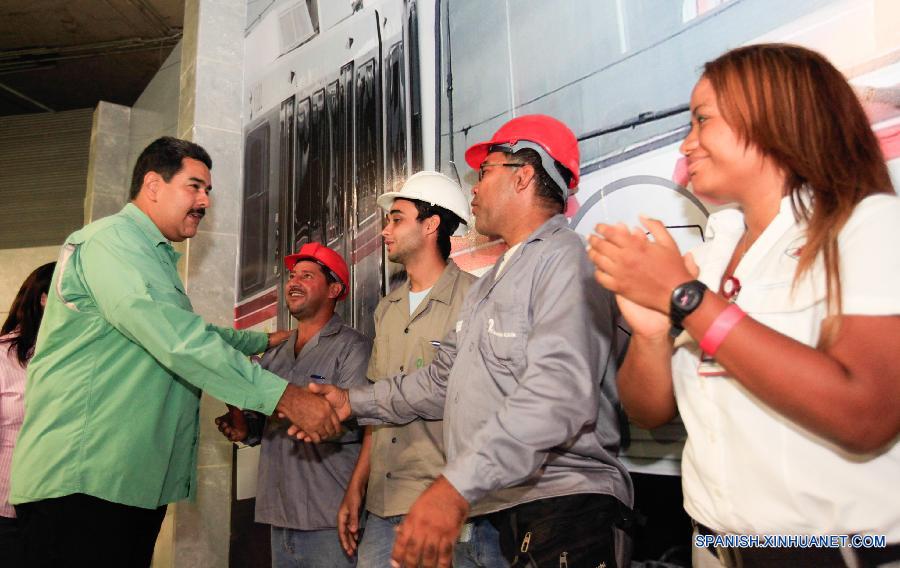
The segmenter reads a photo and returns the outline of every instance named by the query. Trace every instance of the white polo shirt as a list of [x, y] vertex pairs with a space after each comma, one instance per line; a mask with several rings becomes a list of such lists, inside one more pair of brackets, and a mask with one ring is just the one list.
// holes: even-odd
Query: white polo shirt
[[[673, 361], [674, 386], [678, 407], [688, 433], [682, 464], [685, 509], [693, 518], [716, 531], [739, 534], [886, 534], [888, 543], [900, 543], [900, 444], [897, 440], [881, 455], [853, 456], [768, 407], [730, 377], [702, 377], [697, 374], [700, 351], [696, 341], [682, 333]], [[822, 320], [826, 314], [824, 266], [821, 259], [792, 291], [799, 247], [804, 243], [804, 226], [795, 222], [789, 198], [783, 198], [778, 215], [742, 258], [734, 274], [743, 285], [736, 303], [755, 320], [805, 344], [816, 346]], [[859, 204], [839, 236], [843, 313], [850, 315], [900, 315], [900, 199], [895, 195], [875, 195]], [[693, 252], [700, 269], [700, 280], [715, 291], [744, 228], [741, 212], [729, 209], [710, 216], [706, 241]], [[789, 371], [791, 362], [767, 353], [772, 365]]]

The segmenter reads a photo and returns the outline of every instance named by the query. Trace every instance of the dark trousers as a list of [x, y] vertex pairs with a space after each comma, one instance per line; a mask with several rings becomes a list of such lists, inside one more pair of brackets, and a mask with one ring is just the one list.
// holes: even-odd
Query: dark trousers
[[82, 494], [67, 496], [18, 505], [16, 509], [25, 548], [25, 566], [39, 568], [65, 566], [93, 566], [150, 567], [154, 546], [167, 508], [147, 509], [114, 503]]
[[624, 506], [613, 496], [594, 494], [578, 494], [567, 496], [544, 499], [524, 504], [490, 515], [490, 519], [500, 533], [500, 544], [503, 555], [512, 567], [543, 568], [595, 568], [599, 566], [615, 568], [616, 564], [614, 531], [616, 524], [622, 517]]
[[22, 566], [24, 563], [24, 552], [17, 518], [0, 517], [0, 562], [4, 566], [11, 566], [9, 567]]

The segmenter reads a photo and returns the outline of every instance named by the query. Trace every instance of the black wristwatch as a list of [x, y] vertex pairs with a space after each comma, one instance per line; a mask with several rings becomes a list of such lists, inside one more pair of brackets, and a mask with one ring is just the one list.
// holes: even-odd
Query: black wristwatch
[[699, 307], [705, 292], [708, 289], [706, 285], [696, 279], [682, 284], [676, 287], [672, 294], [670, 302], [670, 311], [669, 315], [671, 324], [670, 332], [670, 336], [674, 338], [681, 334], [683, 330], [683, 320]]

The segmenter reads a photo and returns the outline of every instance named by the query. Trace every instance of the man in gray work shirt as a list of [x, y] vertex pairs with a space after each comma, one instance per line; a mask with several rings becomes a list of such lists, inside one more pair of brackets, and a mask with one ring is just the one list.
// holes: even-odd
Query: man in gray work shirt
[[595, 286], [582, 239], [569, 228], [563, 214], [569, 190], [577, 187], [579, 168], [577, 141], [567, 126], [549, 116], [527, 115], [509, 121], [487, 142], [475, 145], [466, 152], [467, 163], [480, 171], [472, 205], [478, 232], [503, 239], [511, 247], [492, 269], [470, 288], [453, 331], [444, 340], [432, 363], [416, 373], [349, 390], [315, 388], [326, 396], [342, 418], [353, 412], [364, 423], [402, 423], [416, 417], [443, 418], [447, 463], [440, 476], [415, 502], [399, 530], [392, 558], [401, 565], [448, 566], [464, 518], [473, 515], [475, 532], [489, 523], [500, 531], [500, 545], [508, 562], [529, 566], [615, 566], [613, 526], [623, 507], [632, 505], [632, 489], [628, 474], [616, 457], [620, 440], [615, 383], [615, 309], [612, 294]]
[[[251, 444], [262, 443], [259, 468], [255, 521], [271, 525], [272, 567], [330, 568], [355, 565], [355, 559], [346, 555], [341, 548], [336, 528], [337, 512], [360, 451], [361, 431], [352, 428], [336, 439], [327, 440], [318, 445], [301, 442], [286, 436], [284, 421], [248, 412], [232, 411], [216, 420], [220, 430], [231, 440]], [[336, 302], [347, 296], [349, 277], [348, 267], [338, 253], [318, 243], [307, 243], [296, 253], [285, 258], [285, 266], [290, 275], [285, 287], [285, 301], [298, 326], [288, 341], [266, 352], [261, 362], [263, 367], [296, 385], [331, 384], [346, 388], [366, 384], [366, 369], [372, 346], [371, 340], [348, 326], [335, 311]]]

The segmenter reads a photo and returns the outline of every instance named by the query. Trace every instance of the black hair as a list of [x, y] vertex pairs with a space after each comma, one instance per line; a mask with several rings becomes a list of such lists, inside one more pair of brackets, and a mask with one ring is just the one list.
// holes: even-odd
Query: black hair
[[330, 285], [330, 284], [335, 283], [340, 283], [343, 287], [343, 283], [340, 281], [335, 273], [323, 263], [316, 261], [316, 262], [320, 267], [326, 279], [326, 283]]
[[333, 271], [321, 261], [312, 257], [299, 258], [297, 262], [304, 261], [308, 261], [318, 265], [326, 280], [326, 284], [331, 285], [329, 284], [337, 283], [342, 286], [342, 293], [348, 286], [342, 282], [334, 271]]
[[421, 222], [430, 217], [435, 215], [439, 217], [440, 221], [437, 234], [437, 244], [441, 255], [444, 260], [448, 260], [451, 250], [451, 245], [450, 238], [459, 226], [462, 220], [459, 216], [445, 208], [422, 201], [413, 199], [406, 199], [414, 204], [418, 212], [416, 220]]
[[[506, 156], [510, 157], [519, 162], [532, 166], [535, 172], [536, 190], [536, 195], [546, 208], [556, 213], [564, 213], [566, 205], [563, 195], [563, 191], [545, 170], [538, 152], [530, 148], [525, 148], [511, 154], [501, 149]], [[554, 160], [555, 167], [568, 187], [572, 177], [572, 173], [559, 162]]]
[[8, 344], [7, 353], [15, 349], [18, 362], [24, 367], [33, 354], [33, 350], [44, 311], [41, 301], [42, 294], [48, 294], [53, 273], [56, 263], [52, 262], [43, 265], [34, 270], [25, 280], [21, 286], [11, 306], [7, 319], [0, 330], [0, 334], [4, 335], [15, 332], [15, 336], [2, 340], [2, 343]]
[[137, 159], [133, 172], [130, 190], [129, 199], [135, 199], [140, 191], [145, 175], [149, 172], [156, 172], [168, 183], [182, 168], [184, 158], [189, 158], [197, 160], [205, 164], [207, 168], [212, 169], [212, 160], [204, 148], [192, 142], [165, 136], [157, 139], [145, 148]]

